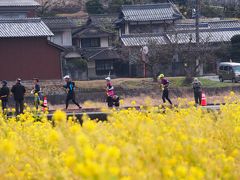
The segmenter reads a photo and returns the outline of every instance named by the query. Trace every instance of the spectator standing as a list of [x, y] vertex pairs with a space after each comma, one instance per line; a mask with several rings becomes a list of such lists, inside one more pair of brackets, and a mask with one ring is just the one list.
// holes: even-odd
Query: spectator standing
[[16, 115], [22, 114], [24, 109], [24, 96], [26, 92], [26, 91], [25, 87], [21, 84], [21, 80], [19, 77], [16, 81], [16, 84], [12, 87], [11, 91], [14, 97], [15, 103]]
[[202, 95], [202, 85], [200, 81], [199, 82], [198, 78], [194, 78], [194, 81], [192, 83], [194, 94], [195, 104], [198, 105], [198, 104], [201, 105]]
[[0, 99], [2, 103], [2, 110], [4, 111], [5, 108], [6, 110], [8, 101], [10, 91], [7, 85], [7, 81], [5, 80], [4, 80], [1, 82], [2, 86], [0, 90]]

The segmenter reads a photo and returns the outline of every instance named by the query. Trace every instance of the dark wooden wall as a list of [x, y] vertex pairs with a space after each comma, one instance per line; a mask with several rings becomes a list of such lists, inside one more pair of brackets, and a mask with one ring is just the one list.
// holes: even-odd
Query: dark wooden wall
[[25, 80], [30, 80], [35, 77], [42, 79], [61, 79], [61, 64], [60, 60], [61, 50], [53, 46], [48, 43], [47, 38], [43, 37], [39, 38], [1, 38], [0, 41], [0, 80], [4, 79], [9, 80], [14, 80], [19, 77]]

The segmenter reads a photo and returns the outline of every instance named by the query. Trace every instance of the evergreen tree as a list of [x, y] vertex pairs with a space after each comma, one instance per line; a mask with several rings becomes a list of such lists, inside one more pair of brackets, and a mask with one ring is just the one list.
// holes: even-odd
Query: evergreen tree
[[91, 0], [87, 2], [86, 5], [86, 9], [89, 14], [103, 14], [104, 12], [103, 6], [102, 5], [99, 0]]

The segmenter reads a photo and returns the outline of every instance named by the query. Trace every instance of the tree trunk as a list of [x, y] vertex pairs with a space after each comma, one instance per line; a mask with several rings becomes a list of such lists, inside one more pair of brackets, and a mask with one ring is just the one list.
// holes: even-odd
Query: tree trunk
[[183, 85], [188, 85], [192, 83], [193, 79], [193, 76], [195, 75], [193, 75], [191, 70], [185, 69], [186, 74], [185, 78], [183, 82]]
[[149, 65], [151, 72], [153, 80], [153, 82], [157, 82], [157, 79], [158, 75], [155, 70], [154, 65]]

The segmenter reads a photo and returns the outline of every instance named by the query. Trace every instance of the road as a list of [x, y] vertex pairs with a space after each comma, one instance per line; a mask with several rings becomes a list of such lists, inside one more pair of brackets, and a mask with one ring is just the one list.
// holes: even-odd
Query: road
[[219, 83], [219, 79], [217, 75], [213, 75], [215, 76], [204, 76], [200, 78], [211, 80], [214, 81], [218, 81]]

